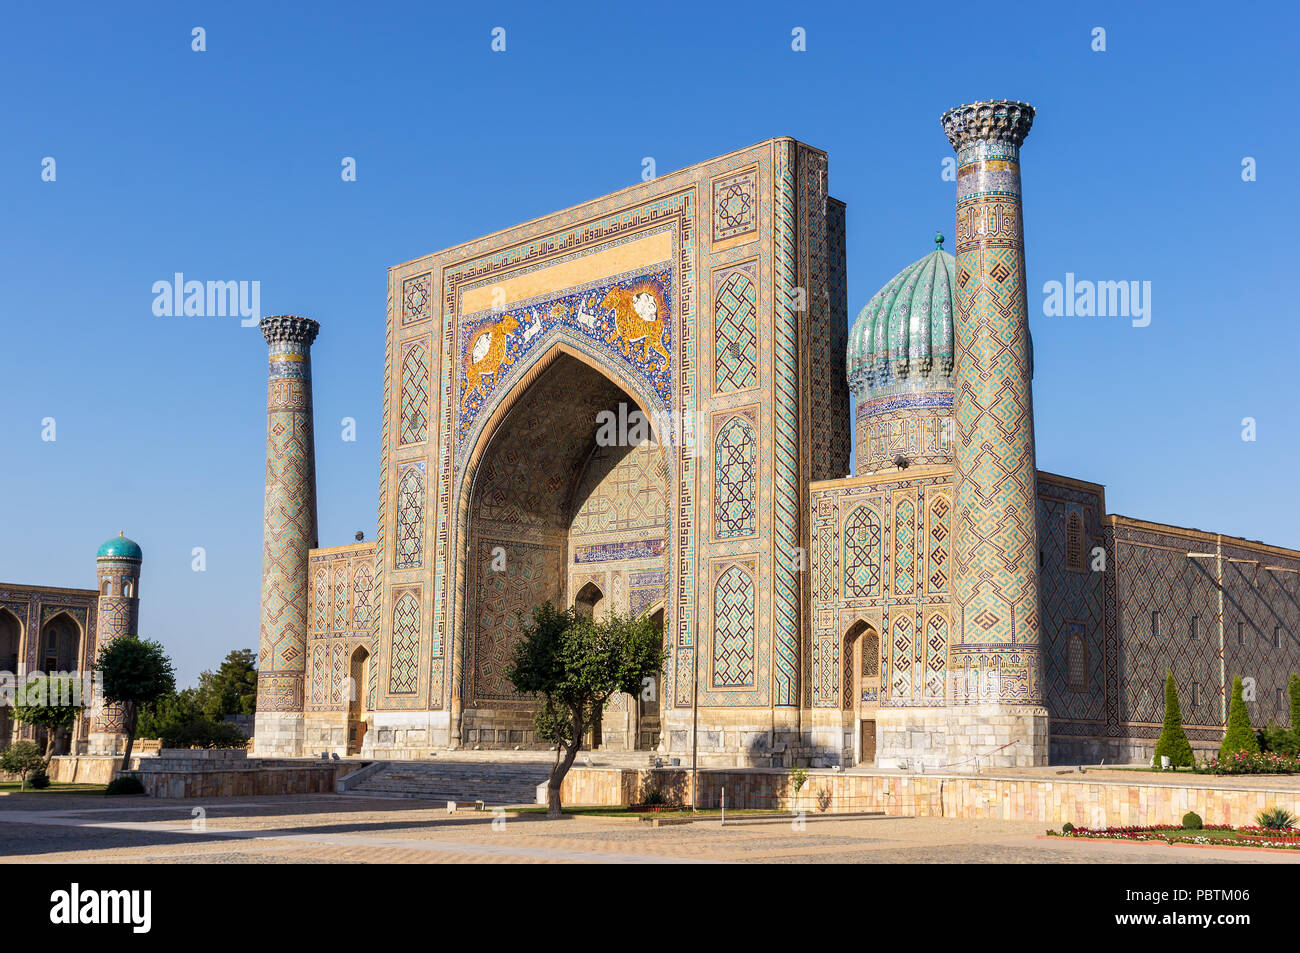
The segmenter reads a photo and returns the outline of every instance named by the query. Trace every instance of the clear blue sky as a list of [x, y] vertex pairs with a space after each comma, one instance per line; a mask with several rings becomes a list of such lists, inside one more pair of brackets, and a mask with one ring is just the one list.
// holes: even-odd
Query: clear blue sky
[[[919, 5], [694, 4], [669, 4], [300, 4], [25, 4], [5, 9], [0, 47], [3, 141], [0, 157], [0, 316], [5, 334], [0, 396], [1, 581], [91, 588], [97, 544], [122, 528], [145, 548], [140, 632], [169, 646], [183, 683], [258, 637], [266, 346], [235, 318], [156, 318], [151, 285], [180, 271], [192, 279], [260, 280], [262, 313], [306, 313], [324, 325], [314, 351], [321, 541], [329, 546], [375, 530], [387, 266], [634, 184], [648, 155], [663, 173], [781, 134], [829, 151], [832, 194], [847, 201], [850, 316], [899, 269], [930, 250], [936, 228], [952, 237], [955, 186], [940, 176], [949, 149], [938, 120], [945, 108], [981, 98], [1022, 98], [1040, 110], [1022, 157], [1040, 468], [1105, 483], [1110, 511], [1299, 547], [1296, 290], [1298, 17], [1292, 4], [1005, 4], [988, 7], [1003, 19], [977, 26], [978, 7]], [[1087, 279], [1151, 281], [1152, 324], [1139, 330], [1123, 318], [1043, 318], [1040, 287], [1068, 272]], [[357, 158], [358, 182], [340, 181], [342, 157]], [[357, 442], [340, 440], [342, 417], [357, 418]], [[207, 52], [190, 51], [192, 27], [206, 28]], [[790, 51], [793, 27], [807, 29], [807, 52]], [[507, 52], [490, 51], [493, 27], [506, 28]], [[207, 572], [191, 572], [193, 547], [207, 549]], [[1257, 159], [1257, 182], [1241, 181], [1244, 156]], [[57, 181], [41, 182], [43, 157], [56, 158]], [[42, 418], [56, 418], [57, 441], [41, 441]], [[1257, 419], [1257, 441], [1241, 440], [1241, 419]], [[1106, 53], [1090, 49], [1095, 26], [1106, 28]]]

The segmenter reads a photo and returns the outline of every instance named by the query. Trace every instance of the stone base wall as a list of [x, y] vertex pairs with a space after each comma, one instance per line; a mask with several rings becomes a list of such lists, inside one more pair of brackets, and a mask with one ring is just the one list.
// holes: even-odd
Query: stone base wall
[[427, 758], [432, 749], [452, 747], [449, 712], [441, 711], [428, 712], [367, 712], [368, 729], [359, 755], [366, 759], [394, 760]]
[[[1050, 740], [1051, 763], [1068, 765], [1129, 764], [1150, 764], [1154, 755], [1155, 739], [1145, 738], [1078, 737], [1053, 734]], [[1219, 752], [1219, 742], [1189, 741], [1195, 756], [1202, 759], [1217, 756]]]
[[[61, 783], [106, 784], [120, 773], [121, 756], [69, 756], [54, 756], [50, 762], [48, 773], [51, 781]], [[137, 767], [142, 759], [133, 755], [132, 768]]]
[[698, 723], [694, 725], [691, 710], [671, 709], [664, 714], [664, 727], [659, 750], [662, 755], [681, 758], [684, 763], [691, 759], [693, 731], [697, 740], [697, 764], [708, 767], [826, 767], [851, 764], [853, 751], [852, 727], [838, 710], [750, 710], [700, 709]]
[[120, 756], [125, 753], [126, 737], [125, 733], [109, 732], [91, 732], [88, 736], [84, 748], [84, 754], [91, 756]]
[[250, 761], [246, 767], [222, 767], [214, 764], [206, 770], [141, 770], [130, 773], [141, 781], [148, 796], [165, 798], [210, 798], [333, 793], [337, 779], [355, 768], [355, 763], [319, 763], [265, 764]]
[[323, 753], [328, 754], [335, 753], [342, 757], [347, 754], [347, 716], [345, 712], [329, 713], [309, 712], [304, 714], [304, 739], [301, 755], [308, 757], [317, 757]]
[[255, 716], [254, 739], [254, 754], [260, 757], [297, 757], [303, 754], [305, 739], [304, 715], [300, 712], [259, 712]]
[[[1300, 815], [1300, 790], [1273, 788], [1262, 778], [1257, 786], [1216, 788], [1130, 782], [1016, 778], [960, 775], [897, 776], [810, 772], [798, 796], [793, 795], [787, 771], [749, 770], [745, 771], [705, 771], [698, 774], [698, 807], [719, 808], [725, 787], [727, 807], [806, 811], [809, 815], [872, 812], [895, 816], [936, 816], [976, 819], [1036, 821], [1057, 829], [1067, 821], [1077, 826], [1129, 826], [1179, 823], [1186, 812], [1195, 810], [1207, 824], [1248, 825], [1266, 807], [1281, 807]], [[565, 805], [614, 805], [636, 803], [654, 788], [677, 803], [689, 803], [690, 771], [679, 769], [630, 769], [574, 767], [566, 777], [560, 794]]]
[[877, 748], [875, 767], [885, 769], [954, 771], [964, 773], [999, 767], [1023, 767], [1047, 765], [1049, 753], [1049, 717], [1046, 709], [1026, 706], [979, 705], [926, 708], [882, 708], [876, 714]]

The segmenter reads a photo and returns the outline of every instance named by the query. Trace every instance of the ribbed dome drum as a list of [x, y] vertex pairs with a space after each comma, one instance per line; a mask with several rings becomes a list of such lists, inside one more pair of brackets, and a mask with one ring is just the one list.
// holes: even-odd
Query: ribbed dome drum
[[910, 465], [948, 464], [952, 462], [955, 270], [955, 257], [942, 250], [943, 236], [938, 235], [935, 249], [897, 274], [864, 306], [851, 330], [847, 358], [848, 384], [856, 399], [857, 474], [863, 475], [898, 465], [901, 457]]

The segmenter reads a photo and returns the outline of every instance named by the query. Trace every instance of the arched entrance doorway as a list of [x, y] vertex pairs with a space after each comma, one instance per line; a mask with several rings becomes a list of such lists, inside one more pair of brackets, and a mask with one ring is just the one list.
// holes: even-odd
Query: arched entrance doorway
[[367, 730], [366, 713], [368, 706], [367, 691], [368, 693], [370, 656], [365, 648], [358, 646], [352, 655], [349, 664], [349, 692], [347, 716], [347, 755], [361, 752]]
[[[21, 624], [16, 616], [6, 609], [0, 608], [0, 673], [17, 676], [21, 639]], [[0, 748], [7, 747], [12, 738], [13, 724], [10, 706], [0, 706]]]
[[858, 620], [845, 632], [842, 653], [843, 693], [842, 707], [854, 720], [854, 759], [856, 764], [867, 765], [874, 764], [876, 749], [876, 714], [879, 698], [880, 646], [877, 631], [864, 620]]
[[[46, 621], [41, 627], [37, 662], [38, 668], [46, 674], [64, 673], [75, 674], [79, 667], [81, 644], [81, 628], [75, 619], [65, 612], [59, 612]], [[67, 754], [71, 747], [71, 730], [59, 729], [49, 747], [51, 754]], [[36, 729], [37, 743], [43, 746], [47, 743], [47, 729]]]
[[[546, 363], [539, 363], [496, 414], [470, 477], [466, 516], [465, 629], [460, 677], [462, 743], [487, 747], [542, 746], [533, 729], [534, 701], [516, 695], [506, 673], [519, 632], [519, 618], [528, 619], [535, 607], [548, 600], [598, 620], [610, 612], [637, 615], [666, 593], [668, 546], [668, 470], [663, 447], [653, 438], [640, 404], [604, 370], [562, 347]], [[629, 696], [616, 696], [591, 744], [630, 749], [637, 745], [638, 723]]]
[[595, 583], [589, 582], [584, 585], [575, 598], [574, 607], [580, 616], [590, 619], [600, 619], [600, 609], [604, 600], [604, 594]]

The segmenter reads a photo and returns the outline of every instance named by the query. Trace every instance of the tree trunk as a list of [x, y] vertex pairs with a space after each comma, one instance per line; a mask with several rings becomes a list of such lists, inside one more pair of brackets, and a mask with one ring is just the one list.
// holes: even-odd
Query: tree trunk
[[574, 761], [582, 741], [583, 725], [581, 716], [575, 713], [571, 743], [565, 746], [565, 754], [562, 760], [557, 756], [557, 763], [553, 766], [548, 785], [548, 819], [554, 819], [563, 816], [560, 793], [563, 781]]
[[127, 701], [124, 706], [126, 715], [125, 724], [127, 736], [125, 750], [121, 766], [122, 771], [130, 770], [130, 762], [137, 723], [137, 710], [135, 704]]

